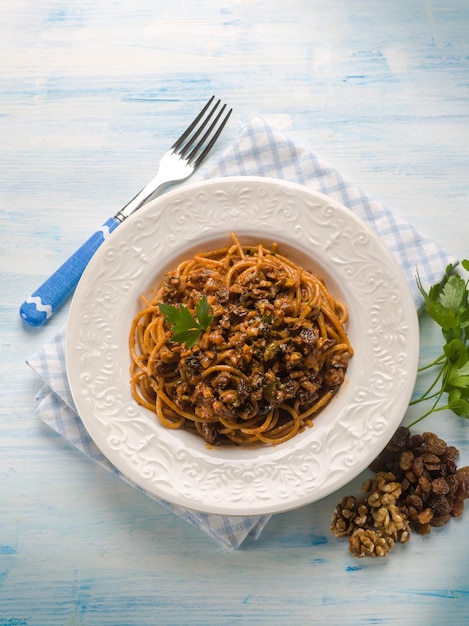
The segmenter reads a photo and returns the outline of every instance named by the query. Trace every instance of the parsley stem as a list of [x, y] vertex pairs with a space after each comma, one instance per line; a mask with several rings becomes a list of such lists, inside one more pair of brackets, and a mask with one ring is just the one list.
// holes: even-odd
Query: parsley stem
[[411, 406], [434, 397], [437, 395], [441, 398], [443, 384], [439, 391], [434, 394], [430, 394], [435, 387], [439, 381], [443, 374], [446, 366], [443, 366], [440, 370], [438, 374], [435, 379], [430, 386], [420, 397], [412, 401], [408, 404]]
[[[409, 428], [413, 426], [433, 413], [452, 408], [449, 404], [444, 405], [439, 407], [437, 406], [441, 399], [445, 390], [449, 373], [449, 364], [447, 362], [441, 369], [436, 379], [425, 393], [419, 398], [409, 403], [409, 406], [414, 405], [425, 400], [435, 399], [433, 403], [426, 413], [425, 413], [411, 424], [410, 423]], [[441, 377], [442, 381], [440, 388], [433, 394], [429, 395], [430, 391], [433, 389]]]
[[418, 372], [422, 372], [440, 364], [446, 357], [445, 353], [440, 355], [440, 356], [428, 364], [423, 366], [419, 367]]
[[445, 405], [437, 408], [436, 409], [434, 404], [432, 408], [431, 408], [425, 413], [416, 420], [412, 422], [412, 423], [408, 425], [408, 428], [411, 428], [424, 419], [430, 415], [430, 414], [445, 410], [450, 409], [450, 405]]

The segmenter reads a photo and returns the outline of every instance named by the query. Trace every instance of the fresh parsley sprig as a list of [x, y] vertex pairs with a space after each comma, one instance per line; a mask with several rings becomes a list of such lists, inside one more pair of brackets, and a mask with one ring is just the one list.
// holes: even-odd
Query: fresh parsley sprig
[[195, 305], [196, 318], [185, 305], [181, 304], [177, 306], [160, 303], [158, 305], [161, 312], [170, 326], [172, 331], [172, 339], [176, 342], [182, 344], [187, 348], [192, 348], [200, 338], [202, 334], [209, 326], [215, 317], [209, 313], [212, 311], [205, 295]]
[[[464, 280], [459, 274], [453, 273], [454, 267], [451, 265], [447, 267], [445, 276], [442, 282], [432, 286], [427, 293], [417, 275], [417, 285], [424, 299], [425, 309], [429, 315], [441, 328], [445, 341], [442, 354], [429, 364], [420, 368], [419, 372], [435, 368], [437, 373], [435, 378], [429, 388], [418, 398], [409, 404], [414, 405], [424, 401], [433, 401], [429, 409], [409, 426], [411, 427], [433, 413], [449, 409], [459, 416], [469, 419], [469, 293], [468, 288], [469, 280]], [[469, 272], [469, 260], [463, 260], [462, 265], [465, 270]]]

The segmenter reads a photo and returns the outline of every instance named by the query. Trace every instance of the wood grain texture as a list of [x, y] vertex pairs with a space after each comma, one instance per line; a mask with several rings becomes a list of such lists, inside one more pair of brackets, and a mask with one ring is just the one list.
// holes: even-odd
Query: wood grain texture
[[[82, 456], [35, 417], [33, 396], [41, 384], [23, 361], [66, 322], [67, 306], [39, 331], [23, 327], [17, 312], [22, 300], [98, 226], [134, 195], [152, 175], [160, 156], [211, 92], [229, 101], [236, 111], [217, 151], [224, 149], [252, 116], [260, 115], [320, 155], [322, 159], [404, 216], [460, 258], [468, 257], [469, 137], [469, 5], [466, 0], [327, 1], [323, 0], [245, 0], [214, 2], [207, 0], [93, 0], [3, 0], [0, 6], [0, 234], [0, 331], [1, 377], [0, 408], [0, 626], [319, 624], [363, 625], [368, 624], [463, 625], [469, 611], [469, 514], [425, 538], [417, 537], [384, 560], [357, 560], [348, 555], [345, 544], [329, 535], [329, 518], [340, 495], [358, 491], [362, 476], [335, 495], [299, 510], [274, 516], [258, 541], [251, 541], [229, 554], [207, 537]], [[422, 423], [461, 449], [460, 464], [469, 464], [469, 424], [446, 414]], [[441, 341], [438, 329], [423, 319], [421, 330], [422, 359], [436, 355]]]

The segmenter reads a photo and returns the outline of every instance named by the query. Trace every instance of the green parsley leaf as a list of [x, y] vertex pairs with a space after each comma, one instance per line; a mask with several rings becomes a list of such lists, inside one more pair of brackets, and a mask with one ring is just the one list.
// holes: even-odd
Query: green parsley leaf
[[210, 313], [210, 306], [205, 295], [195, 306], [197, 319], [186, 306], [181, 304], [177, 306], [160, 303], [158, 304], [160, 311], [171, 328], [173, 341], [181, 344], [188, 348], [192, 348], [200, 338], [202, 334], [210, 325], [214, 318]]
[[467, 296], [466, 285], [464, 281], [460, 276], [455, 274], [449, 277], [442, 290], [440, 296], [442, 306], [456, 313], [461, 313], [461, 307], [464, 307], [467, 302]]
[[160, 302], [158, 305], [160, 311], [164, 316], [167, 322], [172, 325], [176, 324], [178, 320], [180, 315], [180, 311], [178, 307], [164, 303]]
[[174, 333], [178, 333], [183, 332], [187, 330], [200, 329], [200, 327], [198, 323], [188, 308], [181, 304], [178, 308], [178, 316], [173, 328]]
[[197, 342], [203, 332], [199, 329], [195, 328], [190, 330], [173, 331], [172, 338], [175, 342], [182, 344], [188, 349], [193, 347]]
[[461, 417], [469, 418], [469, 401], [462, 396], [460, 390], [456, 389], [449, 392], [448, 399], [448, 408], [452, 410], [455, 414]]
[[441, 302], [429, 301], [426, 306], [427, 312], [434, 321], [441, 327], [443, 331], [448, 331], [456, 327], [458, 323], [458, 319], [457, 315], [454, 311], [447, 308], [443, 306]]
[[210, 306], [206, 297], [204, 296], [196, 305], [196, 312], [199, 323], [202, 329], [206, 330], [213, 320], [214, 319], [213, 315], [210, 315], [210, 310], [211, 312]]
[[443, 350], [449, 364], [450, 363], [454, 363], [462, 365], [466, 362], [467, 358], [467, 350], [466, 346], [464, 342], [458, 339], [453, 339], [447, 343], [443, 346]]

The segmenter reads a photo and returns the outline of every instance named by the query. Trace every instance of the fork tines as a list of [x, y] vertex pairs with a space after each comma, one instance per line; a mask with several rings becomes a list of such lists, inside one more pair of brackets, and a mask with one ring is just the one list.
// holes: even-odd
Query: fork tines
[[[201, 164], [217, 140], [232, 112], [230, 108], [225, 114], [226, 104], [223, 104], [219, 110], [222, 101], [219, 99], [214, 103], [215, 96], [212, 96], [192, 123], [173, 145], [171, 149], [195, 168]], [[218, 109], [218, 112], [213, 120], [212, 118]]]

